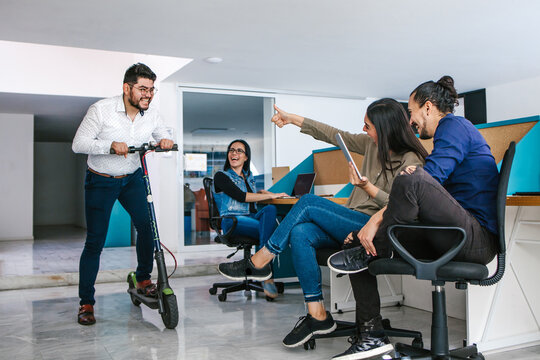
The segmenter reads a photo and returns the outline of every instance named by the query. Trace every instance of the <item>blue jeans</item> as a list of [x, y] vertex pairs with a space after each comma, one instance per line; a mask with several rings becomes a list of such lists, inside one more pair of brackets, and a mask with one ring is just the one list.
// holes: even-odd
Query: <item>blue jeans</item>
[[95, 174], [87, 170], [85, 185], [85, 205], [87, 228], [87, 235], [85, 245], [80, 259], [79, 274], [79, 290], [80, 304], [95, 304], [94, 294], [95, 290], [94, 286], [99, 268], [100, 257], [106, 238], [112, 208], [117, 198], [129, 214], [137, 230], [137, 238], [136, 249], [138, 264], [136, 275], [137, 281], [149, 279], [152, 271], [154, 246], [144, 183], [141, 168], [135, 172], [121, 179], [109, 178]]
[[295, 204], [271, 236], [266, 245], [267, 249], [275, 255], [279, 254], [290, 244], [292, 251], [294, 267], [304, 294], [305, 302], [319, 301], [323, 299], [321, 280], [321, 272], [316, 260], [315, 251], [320, 248], [340, 248], [348, 234], [363, 227], [371, 217], [361, 212], [352, 210], [328, 200], [312, 194], [306, 194]]
[[[233, 233], [235, 235], [241, 235], [253, 237], [259, 239], [259, 247], [264, 247], [277, 225], [276, 220], [277, 211], [275, 206], [269, 205], [264, 207], [256, 213], [247, 215], [235, 216], [238, 220], [237, 225]], [[229, 218], [222, 219], [222, 227], [225, 232], [229, 230], [233, 224], [233, 220]]]

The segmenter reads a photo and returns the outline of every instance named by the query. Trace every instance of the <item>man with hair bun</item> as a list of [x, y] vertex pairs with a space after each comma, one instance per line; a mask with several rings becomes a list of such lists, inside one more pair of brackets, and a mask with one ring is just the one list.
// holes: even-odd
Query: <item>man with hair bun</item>
[[[387, 206], [374, 215], [348, 246], [354, 246], [329, 257], [329, 266], [335, 271], [342, 273], [356, 273], [368, 280], [362, 282], [364, 291], [355, 293], [356, 301], [364, 304], [372, 319], [360, 325], [359, 335], [348, 350], [333, 359], [360, 359], [380, 354], [380, 349], [388, 341], [382, 328], [380, 312], [380, 299], [376, 284], [369, 280], [373, 276], [367, 271], [363, 271], [374, 257], [392, 257], [392, 248], [386, 233], [388, 226], [395, 224], [411, 223], [416, 221], [443, 226], [455, 226], [463, 228], [467, 235], [466, 243], [454, 260], [485, 264], [489, 263], [497, 254], [497, 235], [496, 199], [499, 175], [494, 158], [484, 138], [469, 120], [453, 114], [458, 96], [451, 76], [444, 76], [439, 80], [422, 83], [410, 95], [408, 105], [411, 125], [417, 128], [422, 139], [433, 138], [434, 148], [426, 159], [424, 167], [409, 167], [395, 178]], [[422, 231], [411, 231], [400, 237], [415, 257], [426, 259], [436, 259], [453, 245], [451, 234], [438, 236], [436, 242], [430, 242]]]

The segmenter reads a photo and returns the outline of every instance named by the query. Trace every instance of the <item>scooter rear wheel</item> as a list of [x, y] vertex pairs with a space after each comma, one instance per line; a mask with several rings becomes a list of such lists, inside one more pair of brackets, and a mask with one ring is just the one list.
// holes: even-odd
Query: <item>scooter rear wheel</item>
[[140, 300], [139, 300], [134, 296], [130, 294], [131, 302], [132, 300], [133, 305], [138, 306], [140, 306], [141, 302]]
[[164, 325], [169, 329], [174, 329], [177, 325], [179, 320], [179, 316], [177, 303], [176, 296], [173, 294], [169, 295], [164, 295], [163, 298], [164, 307], [164, 311], [161, 315]]

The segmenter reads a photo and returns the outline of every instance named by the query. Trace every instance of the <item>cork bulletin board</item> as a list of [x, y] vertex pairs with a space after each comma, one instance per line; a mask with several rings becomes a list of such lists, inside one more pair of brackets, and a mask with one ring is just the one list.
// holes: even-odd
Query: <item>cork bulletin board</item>
[[[483, 136], [490, 147], [497, 164], [501, 161], [508, 146], [511, 141], [519, 142], [537, 122], [535, 120], [530, 122], [519, 123], [500, 126], [487, 127], [479, 129], [480, 132]], [[428, 140], [420, 140], [422, 144], [430, 154], [433, 148], [433, 143], [432, 138]]]
[[[314, 171], [317, 175], [315, 181], [315, 185], [347, 184], [349, 181], [348, 173], [349, 175], [348, 165], [345, 157], [341, 150], [338, 149], [334, 150], [314, 153], [313, 159], [314, 165]], [[351, 153], [354, 160], [358, 168], [361, 168], [363, 160], [363, 156], [356, 153]]]
[[[345, 158], [340, 149], [318, 152], [313, 154], [314, 170], [317, 175], [315, 181], [315, 185], [345, 184], [349, 182], [348, 177], [348, 166]], [[511, 141], [519, 142], [538, 121], [531, 121], [498, 126], [487, 127], [479, 129], [480, 133], [483, 135], [491, 149], [493, 155], [497, 164], [501, 161], [508, 146]], [[429, 140], [420, 140], [422, 144], [430, 154], [433, 148], [433, 142], [430, 138]], [[355, 153], [351, 153], [359, 169], [362, 166], [363, 156]]]

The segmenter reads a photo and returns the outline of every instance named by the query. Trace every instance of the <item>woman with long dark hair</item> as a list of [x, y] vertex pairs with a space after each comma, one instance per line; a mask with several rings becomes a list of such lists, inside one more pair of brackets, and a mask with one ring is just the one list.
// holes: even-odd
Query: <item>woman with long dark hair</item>
[[[251, 153], [250, 147], [246, 141], [238, 139], [231, 142], [227, 148], [227, 156], [223, 171], [217, 172], [214, 176], [214, 185], [213, 192], [220, 216], [235, 215], [237, 221], [237, 225], [234, 231], [234, 235], [248, 235], [259, 239], [259, 246], [264, 246], [277, 225], [276, 220], [276, 208], [272, 205], [265, 206], [259, 212], [254, 205], [258, 201], [272, 199], [288, 195], [284, 193], [273, 193], [263, 190], [256, 194], [255, 180], [250, 169]], [[277, 297], [278, 292], [271, 277], [262, 284], [266, 295], [272, 298]], [[224, 218], [221, 225], [224, 231], [229, 231], [234, 221], [230, 218]]]
[[279, 128], [289, 123], [300, 127], [302, 132], [312, 136], [316, 139], [336, 145], [335, 135], [339, 132], [350, 151], [364, 155], [361, 172], [363, 176], [360, 180], [350, 165], [349, 176], [354, 188], [345, 206], [339, 205], [329, 200], [310, 194], [304, 195], [290, 211], [270, 238], [265, 246], [252, 256], [251, 261], [241, 261], [220, 264], [219, 271], [228, 278], [240, 280], [246, 277], [258, 280], [262, 280], [271, 276], [270, 261], [290, 245], [292, 250], [294, 266], [304, 294], [308, 309], [308, 313], [283, 340], [283, 344], [288, 347], [298, 346], [309, 340], [313, 334], [322, 334], [331, 332], [337, 327], [329, 312], [324, 309], [320, 269], [315, 258], [315, 250], [319, 248], [339, 248], [343, 246], [345, 239], [352, 237], [351, 232], [365, 226], [373, 215], [386, 205], [394, 178], [403, 170], [410, 166], [422, 165], [427, 154], [410, 127], [404, 108], [395, 100], [386, 98], [374, 102], [368, 107], [364, 120], [364, 131], [368, 134], [351, 134], [316, 121], [283, 111], [277, 107], [272, 120]]

